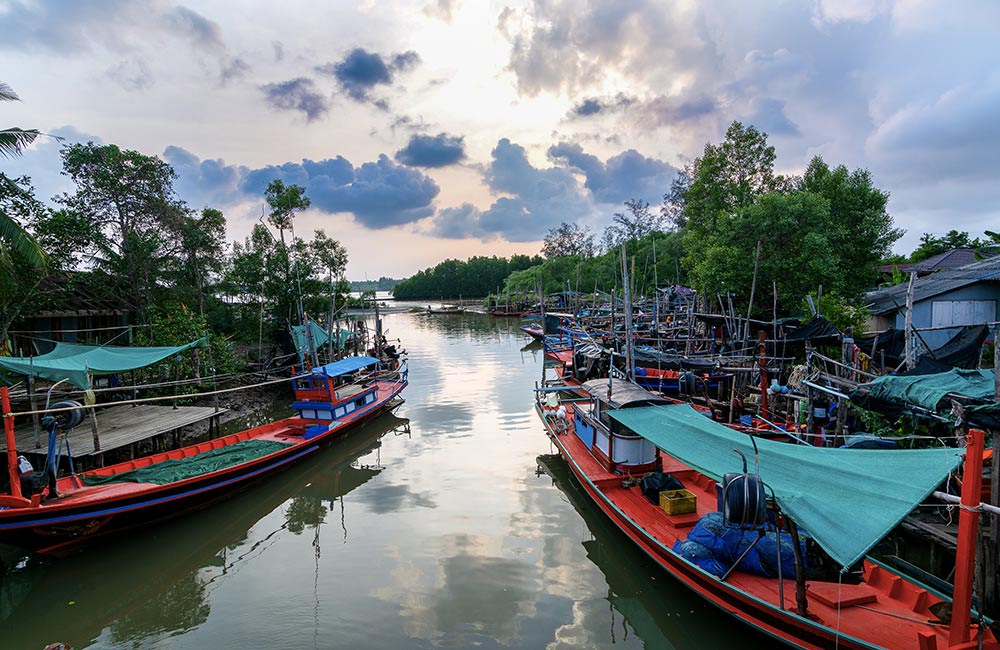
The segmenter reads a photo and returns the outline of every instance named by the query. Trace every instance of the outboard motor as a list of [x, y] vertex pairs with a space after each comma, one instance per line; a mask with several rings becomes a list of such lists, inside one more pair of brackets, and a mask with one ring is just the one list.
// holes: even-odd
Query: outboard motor
[[[48, 448], [46, 458], [45, 474], [47, 478], [48, 490], [48, 498], [58, 497], [57, 488], [57, 473], [59, 461], [58, 444], [58, 435], [60, 431], [67, 432], [81, 423], [84, 417], [84, 406], [75, 400], [65, 400], [46, 406], [47, 409], [57, 409], [70, 408], [74, 410], [60, 411], [44, 415], [41, 420], [41, 424], [48, 432]], [[70, 451], [68, 437], [64, 441], [72, 472], [72, 456]]]

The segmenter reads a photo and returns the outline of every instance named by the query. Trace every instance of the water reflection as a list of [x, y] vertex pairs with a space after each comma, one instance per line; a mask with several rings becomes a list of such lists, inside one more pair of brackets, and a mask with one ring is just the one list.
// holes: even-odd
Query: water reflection
[[[632, 636], [641, 639], [647, 648], [696, 648], [735, 647], [736, 643], [745, 650], [773, 648], [774, 641], [748, 627], [740, 630], [735, 623], [719, 625], [721, 615], [712, 606], [672, 578], [658, 565], [638, 550], [628, 538], [610, 522], [582, 490], [563, 459], [557, 455], [538, 456], [539, 467], [568, 498], [570, 503], [583, 519], [592, 537], [579, 542], [585, 549], [587, 558], [600, 570], [607, 580], [606, 609], [591, 612], [602, 620], [609, 644], [624, 643]], [[596, 628], [603, 627], [595, 622], [585, 627]]]
[[[222, 578], [258, 556], [284, 529], [296, 535], [308, 528], [318, 528], [333, 502], [381, 472], [378, 466], [356, 466], [352, 463], [380, 447], [382, 437], [391, 431], [408, 431], [408, 420], [386, 413], [301, 463], [211, 508], [94, 548], [68, 558], [54, 560], [25, 557], [15, 562], [3, 578], [0, 596], [0, 648], [41, 648], [52, 641], [61, 641], [80, 649], [99, 639], [101, 643], [127, 647], [144, 646], [143, 640], [182, 633], [206, 623], [211, 611], [211, 592]], [[250, 538], [251, 529], [287, 501], [283, 525]]]

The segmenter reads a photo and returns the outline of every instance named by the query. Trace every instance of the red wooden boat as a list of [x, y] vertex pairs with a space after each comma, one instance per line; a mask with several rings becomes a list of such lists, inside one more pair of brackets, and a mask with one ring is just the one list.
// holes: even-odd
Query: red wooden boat
[[[224, 437], [57, 479], [55, 496], [47, 493], [51, 487], [33, 495], [21, 494], [12, 417], [4, 415], [11, 494], [0, 494], [0, 542], [45, 554], [63, 552], [79, 544], [173, 517], [191, 510], [202, 508], [319, 450], [322, 445], [342, 437], [359, 424], [402, 403], [399, 395], [407, 385], [406, 371], [380, 376], [376, 370], [379, 360], [372, 357], [352, 357], [293, 376], [297, 415]], [[3, 388], [3, 413], [10, 413], [9, 401]]]
[[[682, 544], [703, 517], [718, 510], [719, 481], [727, 469], [738, 469], [739, 458], [731, 451], [740, 447], [752, 455], [749, 436], [714, 422], [685, 405], [671, 404], [635, 385], [603, 379], [583, 383], [587, 397], [566, 399], [557, 411], [547, 397], [535, 406], [550, 438], [589, 497], [609, 519], [658, 564], [706, 600], [787, 645], [800, 648], [883, 648], [924, 650], [970, 648], [1000, 648], [989, 629], [970, 623], [971, 566], [975, 527], [968, 519], [976, 514], [964, 509], [966, 536], [960, 538], [954, 600], [896, 572], [864, 554], [913, 507], [929, 495], [947, 472], [961, 461], [962, 450], [948, 449], [885, 452], [810, 448], [761, 439], [757, 480], [768, 484], [777, 521], [791, 528], [791, 520], [809, 531], [813, 551], [828, 553], [836, 567], [854, 568], [852, 582], [845, 568], [832, 582], [817, 575], [805, 576], [805, 561], [797, 557], [794, 571], [775, 576], [751, 574], [735, 559], [736, 568], [723, 576], [685, 558]], [[666, 472], [683, 483], [691, 513], [650, 502], [636, 480], [651, 470], [656, 476]], [[827, 492], [858, 495], [854, 501], [823, 503], [812, 499]], [[981, 466], [975, 467], [977, 451], [969, 451], [966, 476], [981, 475]], [[941, 603], [953, 603], [951, 623], [940, 619]], [[843, 493], [832, 487], [843, 472], [851, 486]], [[969, 480], [969, 499], [978, 503], [979, 482]], [[789, 487], [786, 476], [806, 476], [804, 483]], [[877, 475], [880, 466], [892, 475]]]

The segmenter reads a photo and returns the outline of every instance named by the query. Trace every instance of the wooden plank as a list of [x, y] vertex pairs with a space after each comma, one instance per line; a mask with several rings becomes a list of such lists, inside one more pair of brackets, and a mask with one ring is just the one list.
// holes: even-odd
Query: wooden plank
[[[225, 413], [227, 409], [216, 410], [212, 407], [182, 406], [175, 408], [168, 406], [143, 404], [134, 406], [127, 405], [107, 407], [96, 412], [101, 448], [100, 452], [95, 452], [90, 430], [86, 421], [69, 433], [69, 442], [73, 457], [77, 458], [122, 448]], [[45, 439], [47, 434], [42, 432], [42, 449], [35, 449], [31, 422], [26, 422], [15, 429], [16, 444], [20, 451], [31, 453], [45, 453]]]

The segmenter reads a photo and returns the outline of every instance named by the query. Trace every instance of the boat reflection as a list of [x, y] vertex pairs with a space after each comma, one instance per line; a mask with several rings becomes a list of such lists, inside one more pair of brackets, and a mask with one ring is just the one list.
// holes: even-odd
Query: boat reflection
[[[555, 454], [537, 456], [538, 468], [549, 476], [582, 518], [593, 537], [582, 542], [588, 557], [605, 575], [608, 586], [608, 600], [611, 606], [611, 642], [616, 643], [628, 637], [630, 627], [647, 648], [716, 648], [740, 646], [743, 650], [763, 650], [774, 647], [774, 642], [764, 635], [737, 625], [671, 577], [635, 547], [633, 543], [600, 512], [580, 487], [561, 456]], [[621, 623], [614, 620], [616, 614], [623, 619]]]
[[[77, 648], [87, 647], [100, 638], [105, 645], [146, 646], [143, 640], [183, 632], [206, 622], [211, 609], [210, 596], [216, 583], [261, 553], [286, 530], [294, 534], [319, 525], [334, 502], [381, 472], [381, 458], [356, 466], [355, 461], [381, 448], [381, 438], [391, 432], [409, 435], [409, 420], [387, 412], [315, 455], [232, 498], [203, 511], [61, 559], [43, 559], [36, 556], [6, 556], [8, 568], [0, 585], [0, 648], [41, 648], [57, 640]], [[259, 522], [287, 502], [283, 523], [270, 531], [250, 531]]]

